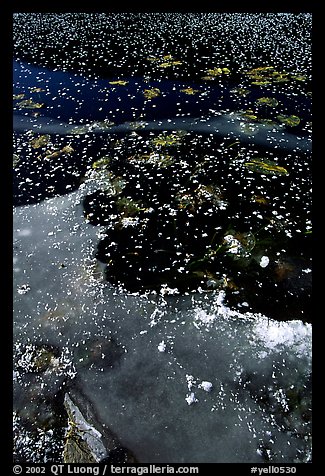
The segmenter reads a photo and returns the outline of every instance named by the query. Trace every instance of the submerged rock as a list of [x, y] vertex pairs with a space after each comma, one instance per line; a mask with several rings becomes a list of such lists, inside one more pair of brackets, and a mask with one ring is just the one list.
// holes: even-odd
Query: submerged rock
[[[64, 463], [97, 463], [102, 461], [116, 463], [132, 463], [137, 462], [129, 450], [121, 446], [117, 438], [100, 424], [91, 410], [88, 402], [84, 401], [82, 395], [72, 390], [70, 394], [66, 393], [64, 399], [64, 405], [68, 415], [69, 423], [63, 454]], [[87, 419], [83, 415], [87, 411]], [[74, 402], [70, 396], [73, 396]]]
[[117, 343], [113, 338], [101, 337], [88, 339], [84, 344], [79, 344], [75, 351], [76, 366], [86, 368], [111, 368], [119, 363], [126, 351], [124, 347]]
[[[44, 411], [35, 409], [33, 424], [31, 426], [31, 420], [27, 420], [20, 412], [13, 412], [13, 463], [26, 463], [26, 461], [34, 463], [56, 462], [55, 463], [61, 462], [61, 455], [63, 450], [63, 446], [65, 427], [64, 429], [65, 422], [62, 416], [58, 414], [56, 410], [52, 409], [48, 411], [52, 423], [51, 427], [45, 427], [39, 424], [38, 413]], [[54, 423], [56, 418], [60, 419]], [[26, 401], [26, 406], [29, 404]]]
[[97, 430], [86, 420], [77, 406], [72, 401], [68, 394], [65, 394], [64, 405], [68, 414], [69, 420], [69, 427], [66, 437], [66, 441], [63, 454], [64, 463], [92, 463], [99, 462], [102, 458], [107, 456], [107, 451], [102, 441], [102, 434]]
[[16, 367], [20, 371], [24, 373], [41, 373], [47, 370], [51, 371], [51, 367], [55, 368], [57, 364], [58, 359], [60, 355], [60, 351], [52, 346], [47, 345], [27, 344], [24, 349], [17, 349], [18, 358]]

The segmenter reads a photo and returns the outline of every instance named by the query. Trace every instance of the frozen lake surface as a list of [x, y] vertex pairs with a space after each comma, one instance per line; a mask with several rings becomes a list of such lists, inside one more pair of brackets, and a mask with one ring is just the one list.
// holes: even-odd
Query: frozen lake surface
[[96, 458], [113, 463], [311, 463], [311, 363], [312, 359], [311, 266], [311, 150], [312, 146], [311, 39], [311, 14], [96, 13], [14, 14], [13, 111], [13, 133], [14, 409], [14, 460], [18, 463], [68, 462], [67, 447], [79, 442], [65, 401], [77, 406], [82, 428], [94, 437], [103, 434]]
[[[135, 295], [120, 292], [103, 281], [102, 274], [92, 257], [100, 228], [85, 224], [81, 203], [83, 188], [76, 192], [40, 203], [16, 208], [14, 214], [14, 261], [15, 341], [18, 348], [25, 342], [43, 342], [70, 352], [71, 384], [75, 383], [93, 405], [101, 421], [117, 434], [123, 444], [134, 452], [140, 462], [262, 462], [266, 452], [274, 462], [308, 461], [310, 453], [309, 424], [304, 422], [304, 413], [309, 407], [311, 360], [311, 325], [297, 320], [278, 322], [261, 315], [245, 312], [245, 302], [240, 312], [225, 305], [222, 292], [192, 293], [187, 296], [157, 294]], [[112, 367], [108, 355], [101, 354], [93, 365], [83, 367], [78, 360], [78, 349], [88, 342], [112, 338], [124, 350]], [[26, 391], [17, 373], [15, 386], [18, 393]], [[289, 411], [295, 396], [299, 395], [300, 407]]]

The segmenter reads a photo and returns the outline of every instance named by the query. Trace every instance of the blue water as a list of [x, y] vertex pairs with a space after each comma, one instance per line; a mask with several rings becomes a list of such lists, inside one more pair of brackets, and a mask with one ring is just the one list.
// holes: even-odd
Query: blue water
[[[24, 94], [38, 102], [45, 103], [45, 109], [40, 110], [41, 114], [64, 122], [97, 121], [108, 119], [118, 124], [124, 122], [142, 118], [148, 121], [184, 116], [198, 117], [211, 115], [213, 111], [235, 111], [249, 108], [264, 93], [268, 95], [267, 91], [260, 87], [252, 86], [250, 95], [246, 97], [237, 96], [230, 91], [237, 85], [227, 80], [219, 81], [212, 85], [208, 82], [199, 84], [192, 81], [184, 82], [169, 80], [154, 80], [146, 81], [140, 77], [127, 77], [122, 79], [128, 82], [125, 86], [109, 84], [109, 80], [99, 78], [95, 80], [66, 72], [58, 71], [51, 71], [43, 67], [14, 61], [13, 74], [14, 87], [13, 94]], [[303, 120], [310, 117], [311, 99], [300, 94], [298, 98], [278, 91], [275, 95], [280, 103], [281, 112], [299, 115]], [[159, 88], [161, 92], [159, 96], [147, 101], [142, 91], [152, 88]], [[181, 90], [190, 87], [199, 92], [192, 95], [184, 94]], [[35, 93], [29, 93], [29, 87], [43, 88], [45, 92]], [[26, 110], [18, 110], [14, 113], [26, 114]], [[121, 78], [112, 78], [113, 81]]]

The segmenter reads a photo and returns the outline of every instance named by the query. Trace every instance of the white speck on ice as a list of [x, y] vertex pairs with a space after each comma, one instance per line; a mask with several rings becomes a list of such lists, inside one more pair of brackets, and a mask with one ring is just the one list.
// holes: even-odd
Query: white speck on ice
[[20, 286], [17, 291], [18, 291], [18, 293], [22, 295], [27, 293], [30, 289], [30, 286], [28, 284], [24, 284]]
[[186, 378], [187, 382], [188, 390], [191, 391], [192, 387], [195, 382], [194, 381], [194, 377], [192, 375], [188, 375], [187, 373]]
[[191, 391], [190, 395], [188, 395], [185, 399], [189, 406], [190, 405], [194, 403], [198, 402], [198, 399], [195, 398], [195, 394], [192, 392]]
[[139, 219], [135, 217], [124, 217], [126, 218], [122, 218], [121, 222], [122, 222], [123, 227], [127, 227], [129, 226], [133, 227], [137, 225], [139, 221]]
[[179, 292], [178, 288], [170, 288], [167, 284], [163, 284], [161, 287], [160, 291], [159, 293], [163, 296], [167, 294], [168, 295], [172, 295], [179, 294]]
[[211, 382], [207, 381], [202, 381], [198, 386], [198, 387], [203, 389], [204, 391], [209, 392], [211, 391], [213, 386]]
[[163, 341], [159, 343], [158, 347], [158, 351], [161, 352], [165, 352], [166, 348], [166, 345], [164, 341]]

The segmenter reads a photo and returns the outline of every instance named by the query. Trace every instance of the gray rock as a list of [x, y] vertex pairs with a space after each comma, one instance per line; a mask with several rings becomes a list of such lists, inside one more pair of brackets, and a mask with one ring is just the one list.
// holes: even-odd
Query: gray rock
[[65, 463], [95, 463], [108, 456], [108, 453], [102, 441], [102, 435], [91, 423], [86, 420], [78, 407], [71, 399], [68, 394], [65, 394], [64, 403], [69, 419], [69, 428], [67, 433], [63, 456]]

